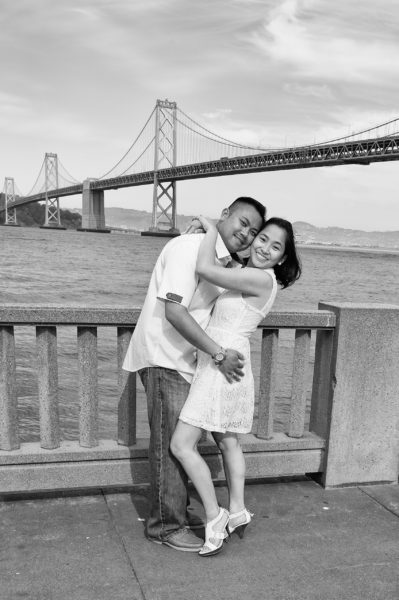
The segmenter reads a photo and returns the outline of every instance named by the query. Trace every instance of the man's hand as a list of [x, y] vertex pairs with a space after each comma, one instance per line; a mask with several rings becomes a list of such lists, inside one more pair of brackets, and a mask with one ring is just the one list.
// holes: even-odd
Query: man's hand
[[226, 349], [226, 357], [223, 361], [219, 366], [220, 371], [221, 371], [229, 383], [233, 383], [240, 380], [243, 377], [244, 373], [242, 369], [244, 362], [244, 356], [239, 352], [233, 349]]

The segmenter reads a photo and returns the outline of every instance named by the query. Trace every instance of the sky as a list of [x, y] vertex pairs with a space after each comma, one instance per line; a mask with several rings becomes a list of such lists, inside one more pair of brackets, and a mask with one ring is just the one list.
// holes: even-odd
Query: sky
[[[29, 193], [39, 172], [45, 152], [55, 152], [66, 169], [78, 180], [101, 176], [118, 161], [143, 127], [158, 98], [176, 101], [180, 109], [213, 132], [243, 144], [280, 147], [323, 141], [361, 130], [399, 117], [399, 10], [398, 0], [334, 0], [108, 0], [2, 0], [0, 12], [0, 53], [2, 64], [0, 84], [0, 178], [13, 177], [20, 192]], [[304, 169], [193, 180], [177, 183], [177, 211], [181, 214], [202, 214], [216, 218], [233, 199], [241, 195], [253, 196], [267, 206], [269, 216], [276, 215], [295, 221], [304, 221], [320, 227], [334, 226], [367, 230], [399, 230], [399, 161], [383, 163]], [[152, 211], [152, 185], [105, 192], [105, 205]], [[61, 208], [81, 208], [80, 196], [59, 199]]]

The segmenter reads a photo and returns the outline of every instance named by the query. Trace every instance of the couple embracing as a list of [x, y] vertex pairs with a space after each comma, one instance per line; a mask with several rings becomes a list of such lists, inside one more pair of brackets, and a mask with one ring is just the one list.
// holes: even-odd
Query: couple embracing
[[[205, 232], [201, 235], [182, 235], [168, 242], [160, 254], [153, 271], [146, 298], [123, 365], [124, 370], [138, 371], [146, 392], [151, 435], [149, 449], [150, 481], [150, 514], [145, 528], [148, 540], [182, 551], [197, 552], [201, 556], [211, 556], [221, 551], [226, 536], [236, 531], [241, 537], [252, 516], [244, 504], [245, 462], [237, 434], [251, 432], [254, 404], [254, 387], [250, 361], [249, 338], [273, 304], [279, 283], [282, 289], [293, 283], [301, 274], [291, 223], [279, 218], [265, 219], [265, 207], [251, 197], [240, 197], [223, 210], [216, 226], [199, 216], [197, 225]], [[229, 509], [219, 507], [209, 469], [197, 448], [203, 430], [210, 431], [222, 454], [229, 495]], [[205, 541], [195, 535], [193, 530], [203, 524], [189, 512], [188, 478], [192, 481], [203, 503], [206, 518]], [[244, 268], [237, 254], [250, 247], [249, 259]]]

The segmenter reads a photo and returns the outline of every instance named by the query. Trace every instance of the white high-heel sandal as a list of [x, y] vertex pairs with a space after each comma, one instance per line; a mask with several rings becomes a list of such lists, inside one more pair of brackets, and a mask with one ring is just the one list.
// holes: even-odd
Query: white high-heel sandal
[[244, 535], [246, 527], [251, 521], [254, 514], [245, 508], [237, 513], [230, 513], [228, 522], [227, 527], [228, 534], [230, 535], [235, 531], [241, 540]]
[[[211, 556], [217, 554], [222, 550], [224, 541], [228, 536], [226, 529], [229, 519], [229, 514], [227, 510], [220, 507], [218, 515], [212, 520], [206, 523], [205, 534], [205, 541], [203, 546], [199, 552], [199, 556]], [[217, 530], [213, 528], [217, 525], [219, 525], [219, 529]], [[216, 540], [216, 544], [209, 540]]]

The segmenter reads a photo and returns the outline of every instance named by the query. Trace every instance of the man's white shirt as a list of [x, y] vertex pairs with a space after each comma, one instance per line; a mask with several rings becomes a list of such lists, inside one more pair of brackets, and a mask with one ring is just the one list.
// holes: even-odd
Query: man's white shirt
[[[134, 371], [147, 367], [157, 366], [177, 370], [190, 384], [196, 367], [196, 348], [185, 339], [165, 318], [165, 301], [178, 302], [187, 308], [190, 314], [204, 330], [209, 322], [212, 309], [217, 297], [225, 290], [200, 278], [196, 272], [196, 263], [200, 245], [205, 234], [187, 234], [174, 238], [165, 245], [155, 265], [145, 300], [123, 364], [123, 370]], [[223, 266], [230, 262], [231, 256], [219, 234], [216, 245], [216, 261]]]

